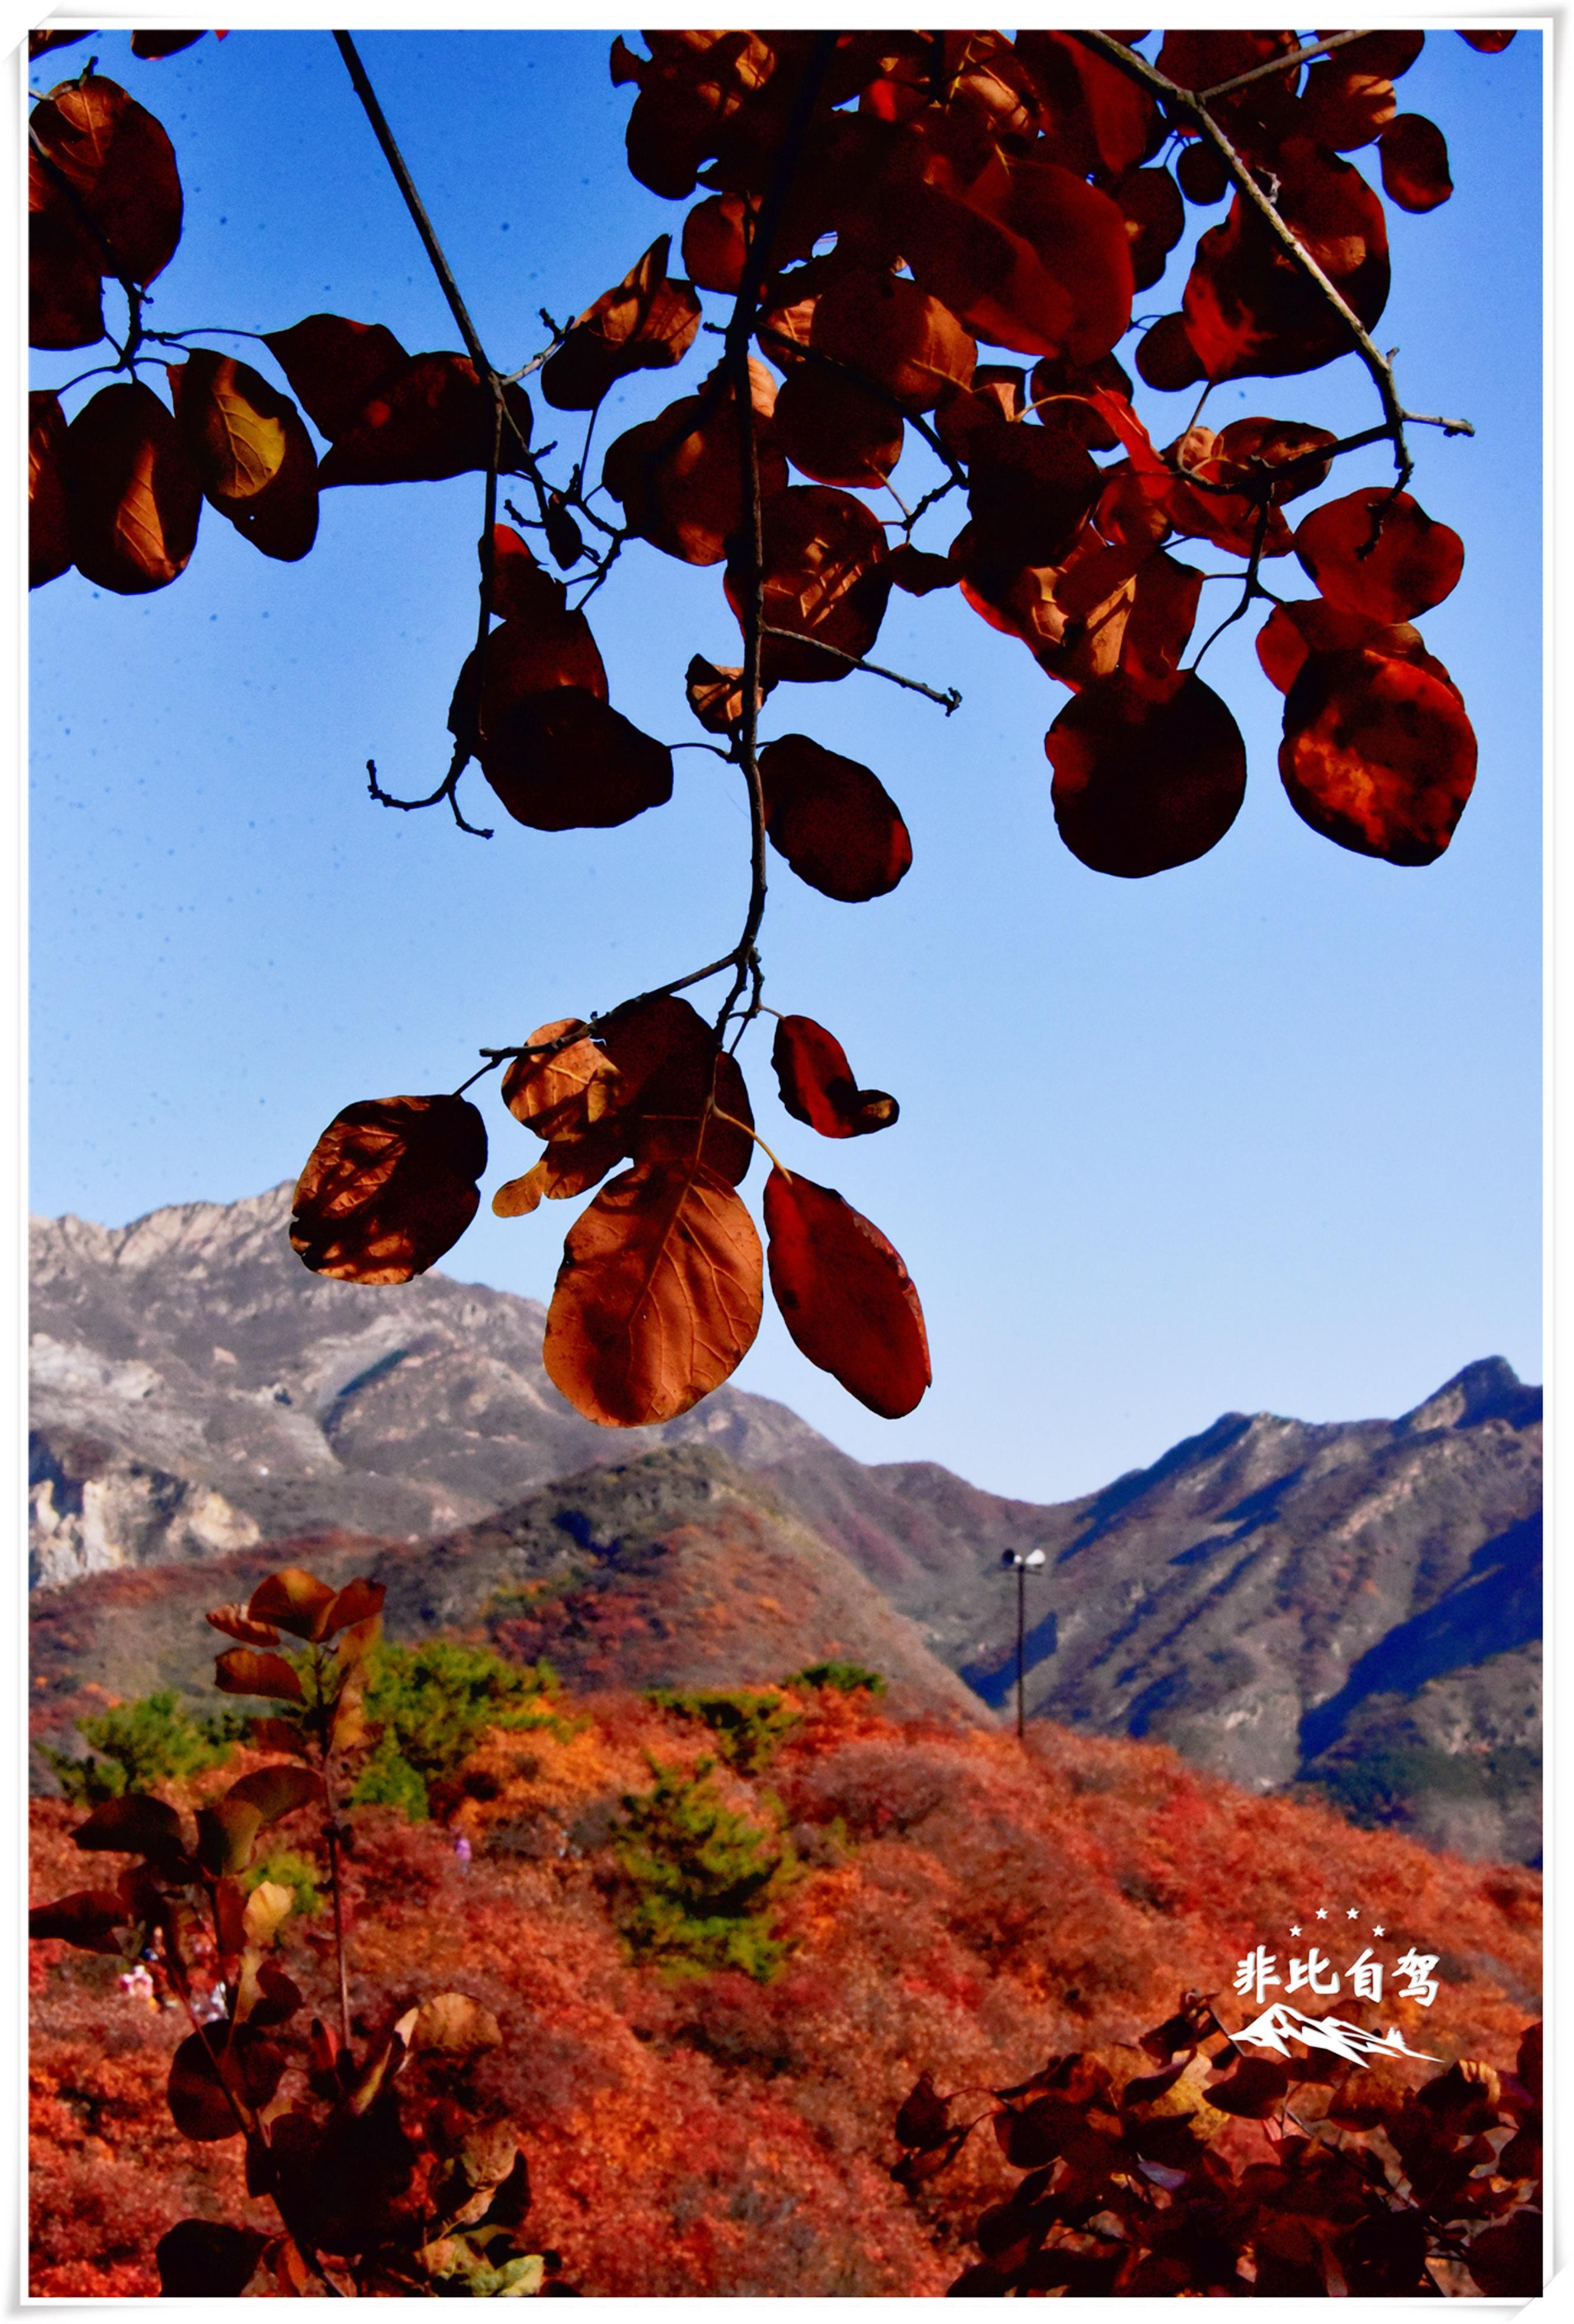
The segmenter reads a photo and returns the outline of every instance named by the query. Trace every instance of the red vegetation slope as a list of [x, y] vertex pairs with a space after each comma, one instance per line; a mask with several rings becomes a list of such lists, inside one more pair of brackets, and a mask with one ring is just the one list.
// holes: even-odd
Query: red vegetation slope
[[[468, 1765], [457, 1823], [472, 1838], [474, 1862], [456, 1859], [453, 1831], [360, 1811], [351, 1882], [355, 2007], [370, 2025], [406, 2000], [458, 1984], [497, 2014], [507, 2041], [484, 2069], [495, 2098], [525, 2130], [535, 2195], [532, 2232], [563, 2255], [567, 2281], [588, 2292], [626, 2296], [936, 2295], [959, 2273], [976, 2210], [1012, 2185], [991, 2140], [976, 2139], [937, 2190], [909, 2197], [891, 2181], [895, 2108], [924, 2068], [947, 2089], [1027, 2076], [1052, 2052], [1128, 2043], [1171, 2009], [1184, 1987], [1216, 1992], [1227, 2024], [1256, 2013], [1232, 1992], [1236, 1962], [1260, 1941], [1285, 1960], [1291, 1923], [1355, 1905], [1389, 1958], [1409, 1946], [1440, 1956], [1436, 2002], [1323, 2003], [1362, 2022], [1400, 2025], [1412, 2049], [1512, 2067], [1521, 2030], [1539, 2011], [1540, 1880], [1532, 1872], [1473, 1866], [1282, 1800], [1255, 1798], [1192, 1772], [1167, 1749], [1031, 1729], [1028, 1742], [881, 1717], [866, 1696], [806, 1695], [803, 1721], [759, 1777], [718, 1774], [727, 1798], [762, 1823], [784, 1819], [804, 1865], [777, 1922], [792, 1948], [781, 1977], [764, 1987], [733, 1972], [675, 1979], [625, 1961], [612, 1914], [616, 1866], [605, 1838], [623, 1794], [650, 1789], [649, 1751], [671, 1766], [699, 1758], [702, 1730], [626, 1695], [580, 1699], [560, 1731], [495, 1734]], [[121, 1995], [116, 1963], [47, 1941], [33, 1946], [33, 2292], [73, 2297], [155, 2293], [154, 2240], [185, 2213], [269, 2224], [243, 2193], [236, 2144], [192, 2148], [170, 2126], [161, 2090], [183, 2022]], [[83, 1862], [68, 1842], [78, 1812], [34, 1803], [34, 1896], [80, 1886]], [[317, 2007], [328, 1990], [327, 1941], [310, 1921], [286, 1930], [285, 1962]]]

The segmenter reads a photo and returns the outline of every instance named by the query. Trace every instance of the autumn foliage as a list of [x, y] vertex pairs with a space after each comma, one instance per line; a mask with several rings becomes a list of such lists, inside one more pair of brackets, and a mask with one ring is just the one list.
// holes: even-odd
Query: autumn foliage
[[[671, 749], [615, 708], [586, 605], [635, 545], [718, 575], [742, 635], [739, 666], [690, 663], [690, 707], [745, 786], [753, 838], [750, 908], [730, 954], [588, 1021], [564, 1016], [486, 1060], [546, 1155], [493, 1195], [503, 1216], [593, 1193], [569, 1235], [546, 1341], [552, 1379], [583, 1414], [624, 1427], [674, 1417], [729, 1376], [754, 1341], [767, 1279], [801, 1350], [877, 1413], [911, 1411], [931, 1376], [918, 1294], [884, 1235], [788, 1162], [768, 1180], [764, 1259], [743, 1196], [754, 1123], [736, 1048], [765, 1004], [759, 940], [771, 859], [832, 899], [863, 903], [893, 890], [912, 862], [910, 834], [879, 773], [775, 721], [778, 690], [872, 671], [954, 707], [955, 696], [873, 661], [892, 591], [955, 591], [1071, 696], [1046, 724], [1053, 817], [1071, 853], [1099, 873], [1143, 879], [1197, 860], [1227, 836], [1248, 779], [1237, 722], [1191, 651], [1206, 580], [1190, 546], [1239, 561], [1233, 622], [1265, 606], [1258, 655], [1284, 699], [1281, 778], [1294, 811], [1323, 838], [1400, 866], [1430, 863], [1449, 845], [1475, 780], [1476, 742], [1458, 690], [1412, 625], [1459, 582], [1463, 545], [1411, 496], [1412, 456], [1408, 414], [1373, 338], [1391, 288], [1386, 206], [1422, 214], [1452, 190], [1444, 134], [1395, 95], [1426, 35], [1185, 31], [1126, 36], [1034, 28], [1017, 32], [656, 32], [612, 45], [612, 79], [632, 89], [626, 160], [639, 182], [688, 211], [517, 371], [491, 364], [435, 244], [430, 247], [466, 346], [411, 353], [387, 325], [316, 312], [262, 337], [284, 388], [243, 360], [144, 327], [143, 300], [179, 244], [183, 194], [169, 136], [135, 98], [91, 68], [36, 104], [29, 136], [33, 345], [63, 351], [112, 340], [119, 377], [67, 413], [49, 390], [31, 399], [33, 586], [70, 569], [120, 595], [165, 587], [188, 567], [205, 504], [276, 559], [310, 551], [322, 490], [484, 476], [477, 638], [452, 694], [452, 764], [431, 798], [390, 806], [452, 805], [473, 762], [510, 818], [537, 833], [618, 825], [671, 798]], [[301, 1176], [292, 1240], [306, 1265], [347, 1280], [393, 1285], [440, 1259], [476, 1212], [486, 1141], [462, 1094], [363, 1101], [335, 1118]], [[833, 1031], [788, 1013], [773, 1057], [789, 1113], [831, 1138], [889, 1128], [896, 1101], [856, 1088]], [[1372, 377], [1381, 417], [1345, 440], [1298, 413], [1206, 423], [1207, 390], [1221, 381], [1300, 379], [1353, 350]], [[553, 414], [596, 416], [612, 386], [650, 372], [665, 401], [605, 447], [551, 474], [535, 454], [529, 374]], [[1190, 213], [1229, 204], [1196, 240], [1178, 308], [1134, 326], [1134, 298], [1162, 280]], [[1204, 391], [1185, 432], [1157, 446], [1135, 405], [1133, 373], [1150, 387]], [[1377, 441], [1392, 449], [1395, 482], [1319, 499], [1339, 457]], [[931, 477], [910, 506], [885, 482], [910, 451]], [[336, 35], [363, 105], [395, 159], [353, 42]], [[674, 996], [717, 975], [728, 986], [710, 1018]], [[1284, 597], [1264, 578], [1294, 561], [1315, 594]], [[500, 478], [518, 478], [530, 511], [498, 521]], [[153, 58], [195, 36], [135, 35], [134, 52]], [[105, 283], [125, 294], [125, 338], [105, 321]], [[1486, 54], [1514, 35], [1465, 34]]]
[[[986, 2265], [1015, 2266], [1001, 2219], [1086, 2273], [1089, 2218], [1169, 2261], [1182, 2227], [1212, 2251], [1199, 2204], [1255, 2220], [1258, 2250], [1304, 2269], [1305, 2210], [1286, 2194], [1300, 2131], [1199, 2098], [1227, 2086], [1220, 2043], [1194, 2018], [1175, 2032], [1177, 1992], [1208, 1992], [1227, 2025], [1250, 2015], [1229, 1993], [1236, 1961], [1298, 1909], [1356, 1904], [1399, 1945], [1445, 1946], [1434, 2005], [1393, 1997], [1375, 2019], [1438, 2061], [1389, 2061], [1298, 2091], [1295, 2115], [1334, 2115], [1338, 2144], [1383, 2149], [1364, 2104], [1391, 2123], [1416, 2199], [1500, 2237], [1504, 2288], [1520, 2288], [1532, 2140], [1523, 2040], [1540, 1982], [1538, 1877], [1468, 1864], [1197, 1775], [1168, 1750], [1034, 1726], [1015, 1738], [885, 1716], [870, 1672], [829, 1666], [762, 1687], [641, 1698], [558, 1693], [457, 1642], [381, 1687], [370, 1593], [288, 1571], [217, 1617], [225, 1692], [264, 1709], [230, 1764], [118, 1797], [87, 1820], [63, 1802], [34, 1803], [33, 2292], [45, 2296], [148, 2295], [158, 2288], [303, 2290], [300, 2264], [363, 2294], [508, 2288], [631, 2296], [936, 2295], [977, 2262], [973, 2228], [986, 2215]], [[1330, 2179], [1312, 2226], [1347, 2275], [1415, 2255], [1412, 2227], [1341, 2241], [1359, 2223]], [[444, 1770], [425, 1821], [343, 1798], [394, 1748]], [[1030, 2143], [1070, 2120], [1042, 2063], [1079, 2058], [1077, 2189]], [[268, 1874], [281, 1840], [317, 1863], [320, 1903]], [[939, 2147], [903, 2105], [921, 2074], [949, 2100]], [[1120, 2142], [1135, 2134], [1142, 2161], [1197, 2183], [1176, 2213], [1171, 2180], [1128, 2170]], [[1514, 2148], [1454, 2100], [1513, 2109]], [[146, 1950], [153, 1991], [140, 2003], [119, 1981]], [[1173, 2037], [1165, 2053], [1129, 2046], [1149, 2024]], [[527, 2170], [541, 2246], [520, 2233]], [[927, 2161], [982, 2118], [939, 2173]], [[1137, 2130], [1107, 2122], [1114, 2092]]]

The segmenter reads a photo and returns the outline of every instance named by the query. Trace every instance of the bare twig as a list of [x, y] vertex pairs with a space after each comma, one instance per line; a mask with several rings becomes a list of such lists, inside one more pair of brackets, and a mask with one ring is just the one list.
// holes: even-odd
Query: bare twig
[[1290, 70], [1369, 36], [1364, 31], [1349, 31], [1327, 36], [1260, 65], [1197, 94], [1198, 103], [1209, 106], [1216, 100], [1259, 80]]
[[493, 830], [470, 825], [458, 807], [457, 793], [458, 784], [474, 753], [463, 742], [457, 742], [450, 767], [442, 783], [431, 793], [422, 798], [405, 800], [387, 793], [381, 788], [375, 760], [367, 759], [368, 793], [378, 804], [404, 812], [419, 811], [448, 800], [458, 828], [468, 834], [489, 839], [495, 835]]
[[963, 697], [955, 687], [942, 691], [850, 653], [839, 648], [799, 632], [762, 624], [762, 634], [792, 641], [829, 654], [846, 664], [848, 669], [875, 675], [904, 689], [919, 693], [940, 706], [949, 717], [960, 705]]
[[[1163, 102], [1169, 110], [1191, 118], [1218, 155], [1241, 198], [1255, 210], [1282, 249], [1315, 284], [1347, 331], [1353, 346], [1376, 387], [1384, 415], [1384, 433], [1393, 447], [1398, 490], [1406, 484], [1414, 467], [1404, 436], [1405, 413], [1397, 392], [1391, 364], [1339, 290], [1282, 217], [1231, 141], [1208, 109], [1207, 97], [1182, 88], [1125, 43], [1102, 32], [1079, 32], [1073, 36], [1097, 51]], [[1276, 60], [1274, 69], [1283, 70], [1283, 60]]]

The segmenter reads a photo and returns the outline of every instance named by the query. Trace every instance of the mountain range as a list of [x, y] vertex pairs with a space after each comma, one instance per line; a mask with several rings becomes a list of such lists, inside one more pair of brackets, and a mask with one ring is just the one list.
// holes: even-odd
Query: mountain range
[[1014, 1687], [1014, 1591], [1001, 1558], [1038, 1549], [1026, 1651], [1028, 1711], [1096, 1733], [1164, 1740], [1199, 1766], [1258, 1790], [1316, 1786], [1363, 1820], [1393, 1821], [1474, 1857], [1531, 1859], [1540, 1852], [1541, 1397], [1498, 1358], [1472, 1364], [1401, 1419], [1328, 1424], [1229, 1413], [1157, 1461], [1072, 1502], [1041, 1506], [991, 1494], [931, 1462], [857, 1463], [779, 1404], [726, 1387], [685, 1417], [654, 1431], [604, 1432], [576, 1416], [545, 1378], [538, 1303], [431, 1274], [392, 1292], [312, 1277], [290, 1251], [288, 1186], [235, 1204], [176, 1205], [116, 1230], [69, 1218], [32, 1222], [32, 1572], [40, 1677], [34, 1724], [62, 1717], [90, 1666], [112, 1692], [139, 1692], [176, 1649], [135, 1649], [133, 1634], [175, 1637], [153, 1609], [211, 1603], [218, 1581], [279, 1563], [278, 1544], [323, 1570], [375, 1570], [390, 1582], [390, 1627], [481, 1627], [597, 1684], [695, 1684], [772, 1677], [838, 1653], [883, 1669], [912, 1706], [973, 1720], [1002, 1709]]

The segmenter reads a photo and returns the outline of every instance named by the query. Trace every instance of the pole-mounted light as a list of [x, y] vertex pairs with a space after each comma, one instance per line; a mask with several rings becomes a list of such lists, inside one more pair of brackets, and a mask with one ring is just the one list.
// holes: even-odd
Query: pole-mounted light
[[1027, 1572], [1043, 1567], [1046, 1556], [1042, 1549], [1034, 1549], [1024, 1554], [1009, 1549], [1002, 1554], [1002, 1566], [1015, 1571], [1017, 1579], [1016, 1698], [1017, 1703], [1017, 1732], [1019, 1740], [1023, 1739], [1025, 1731], [1024, 1702], [1025, 1599], [1025, 1579]]

